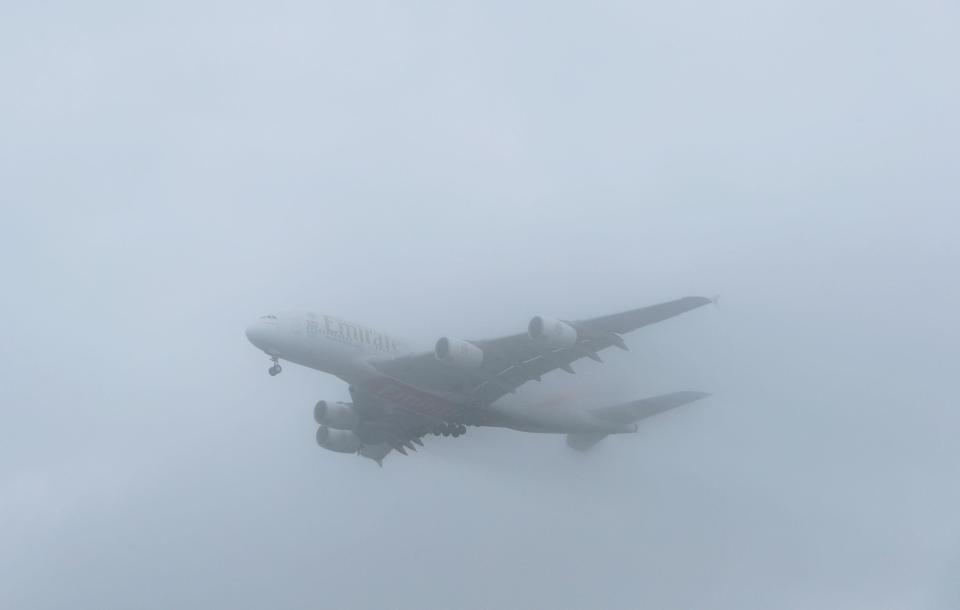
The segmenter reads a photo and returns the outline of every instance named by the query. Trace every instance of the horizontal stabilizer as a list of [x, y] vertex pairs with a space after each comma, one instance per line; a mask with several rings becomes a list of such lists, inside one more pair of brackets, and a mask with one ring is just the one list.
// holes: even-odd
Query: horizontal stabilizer
[[681, 391], [638, 400], [618, 405], [596, 408], [592, 410], [593, 414], [600, 418], [610, 422], [628, 424], [698, 400], [710, 396], [709, 393], [694, 391]]

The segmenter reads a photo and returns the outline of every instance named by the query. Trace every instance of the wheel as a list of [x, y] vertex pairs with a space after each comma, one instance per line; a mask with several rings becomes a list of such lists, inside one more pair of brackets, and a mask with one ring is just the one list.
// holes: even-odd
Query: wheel
[[282, 370], [282, 369], [279, 364], [275, 364], [268, 369], [268, 373], [272, 376], [275, 376], [279, 374]]

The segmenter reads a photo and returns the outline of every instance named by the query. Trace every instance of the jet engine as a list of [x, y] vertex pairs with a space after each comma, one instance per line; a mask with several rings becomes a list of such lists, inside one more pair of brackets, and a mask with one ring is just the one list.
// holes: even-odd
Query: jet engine
[[346, 453], [355, 453], [361, 448], [362, 443], [359, 437], [355, 432], [344, 430], [333, 429], [325, 425], [321, 425], [317, 432], [316, 436], [317, 444], [326, 449], [337, 452]]
[[357, 428], [359, 421], [359, 415], [351, 403], [339, 402], [330, 403], [322, 400], [316, 403], [314, 410], [314, 417], [316, 422], [321, 425], [340, 430], [353, 430]]
[[534, 341], [553, 349], [567, 348], [575, 345], [578, 339], [578, 331], [568, 323], [556, 319], [539, 316], [535, 316], [528, 324], [528, 334]]
[[479, 368], [482, 364], [484, 356], [483, 350], [470, 342], [446, 337], [442, 337], [435, 343], [435, 357], [439, 360], [447, 363], [457, 368], [465, 370], [471, 370]]

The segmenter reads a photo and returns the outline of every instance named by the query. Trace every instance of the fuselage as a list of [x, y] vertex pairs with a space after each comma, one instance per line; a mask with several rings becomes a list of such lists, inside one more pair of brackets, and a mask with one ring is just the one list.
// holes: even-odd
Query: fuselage
[[261, 316], [246, 329], [246, 334], [251, 343], [271, 356], [334, 375], [351, 384], [360, 384], [376, 372], [369, 362], [377, 356], [396, 356], [409, 352], [408, 344], [391, 335], [332, 316], [304, 311], [287, 311], [281, 313]]
[[[410, 392], [420, 396], [407, 407], [429, 416], [443, 417], [442, 398], [410, 387], [385, 377], [374, 365], [380, 359], [388, 359], [416, 353], [409, 342], [387, 333], [333, 316], [299, 310], [293, 310], [259, 317], [246, 328], [246, 335], [250, 342], [275, 360], [284, 360], [334, 375], [353, 386], [379, 385], [407, 399]], [[586, 408], [565, 403], [523, 403], [505, 398], [488, 405], [480, 405], [484, 415], [477, 424], [532, 432], [563, 433], [601, 432], [605, 434], [636, 431], [635, 424], [614, 424], [596, 418]]]

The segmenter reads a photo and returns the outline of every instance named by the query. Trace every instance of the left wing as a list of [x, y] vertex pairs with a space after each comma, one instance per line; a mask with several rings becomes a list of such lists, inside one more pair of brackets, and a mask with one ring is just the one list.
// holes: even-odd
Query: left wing
[[[686, 297], [677, 300], [600, 317], [576, 321], [546, 320], [538, 317], [531, 321], [530, 332], [488, 340], [462, 342], [482, 352], [482, 356], [461, 363], [442, 361], [434, 351], [377, 361], [373, 365], [386, 375], [418, 388], [462, 396], [467, 401], [489, 404], [532, 380], [539, 380], [546, 373], [558, 369], [573, 373], [571, 363], [585, 357], [601, 362], [599, 352], [612, 346], [627, 349], [621, 334], [661, 321], [713, 302], [705, 297]], [[531, 336], [538, 327], [542, 336], [540, 341]], [[545, 329], [556, 331], [550, 336]]]
[[[384, 399], [367, 389], [351, 385], [350, 390], [353, 407], [362, 414], [359, 425], [353, 431], [363, 444], [359, 450], [359, 454], [372, 459], [382, 466], [383, 459], [393, 450], [407, 456], [408, 451], [415, 451], [424, 444], [421, 438], [429, 434], [438, 434], [459, 436], [465, 429], [461, 424], [450, 424], [440, 418], [425, 414], [406, 408], [402, 404]], [[317, 423], [323, 426], [322, 418], [317, 418]]]

